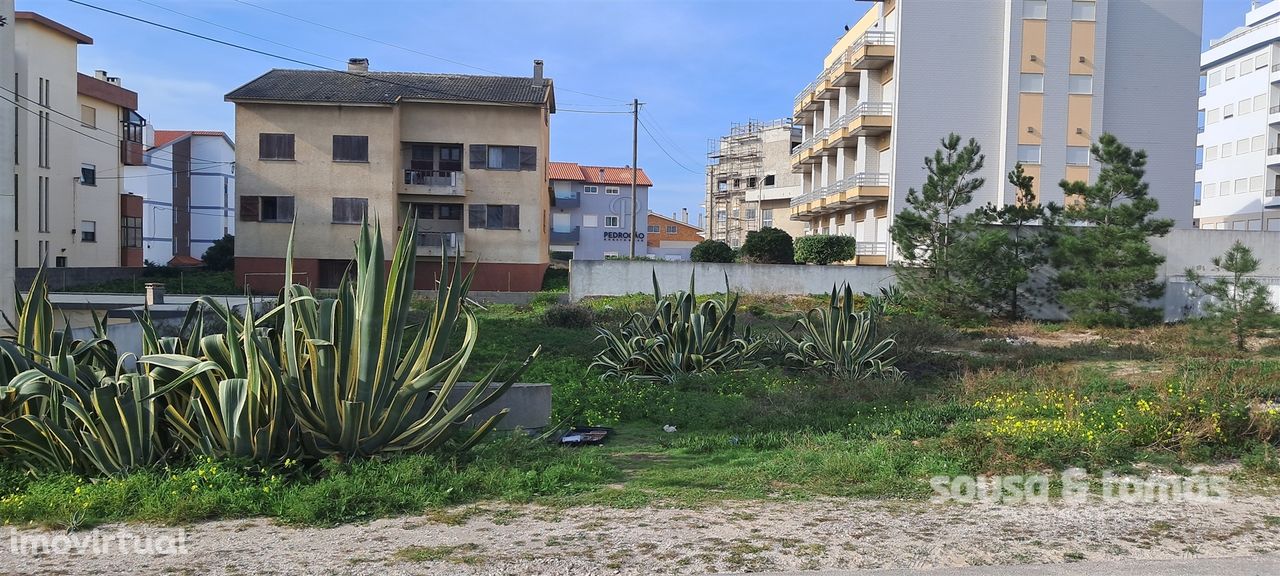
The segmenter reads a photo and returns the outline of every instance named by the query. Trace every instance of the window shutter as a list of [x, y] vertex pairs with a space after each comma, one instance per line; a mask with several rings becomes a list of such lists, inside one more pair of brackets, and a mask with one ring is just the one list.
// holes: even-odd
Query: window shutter
[[468, 206], [468, 227], [474, 229], [481, 229], [485, 228], [487, 209], [487, 205], [481, 204], [473, 204]]
[[470, 160], [469, 164], [471, 169], [482, 169], [486, 167], [487, 155], [487, 145], [473, 144], [470, 147]]
[[[282, 150], [282, 154], [279, 158], [289, 159], [291, 160], [295, 158], [294, 143], [294, 134], [285, 134], [282, 139], [283, 141], [281, 146]], [[292, 207], [292, 199], [290, 199], [290, 208]], [[290, 215], [292, 213], [290, 209]]]
[[503, 207], [502, 216], [502, 220], [503, 228], [510, 229], [519, 229], [519, 205], [507, 205]]
[[522, 146], [519, 148], [520, 166], [520, 170], [536, 170], [537, 166], [537, 147], [530, 147]]
[[282, 222], [292, 222], [294, 219], [294, 197], [290, 196], [282, 196], [277, 198], [277, 221]]
[[260, 220], [260, 200], [258, 196], [241, 196], [240, 203], [239, 213], [241, 221], [250, 221], [255, 222]]
[[349, 221], [348, 210], [348, 200], [343, 198], [332, 198], [332, 222], [336, 223], [340, 223]]

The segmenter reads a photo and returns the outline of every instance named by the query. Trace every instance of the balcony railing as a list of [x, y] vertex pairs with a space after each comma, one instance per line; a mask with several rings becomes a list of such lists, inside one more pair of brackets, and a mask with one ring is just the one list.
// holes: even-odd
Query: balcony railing
[[416, 237], [416, 243], [418, 247], [430, 250], [438, 251], [442, 246], [451, 252], [461, 247], [462, 239], [462, 233], [456, 232], [418, 231]]
[[1207, 88], [1201, 87], [1199, 90], [1199, 95], [1204, 97], [1207, 93]]
[[855, 254], [858, 256], [887, 256], [888, 252], [888, 242], [865, 242], [859, 241], [855, 243]]
[[1201, 123], [1197, 125], [1197, 133], [1203, 133], [1205, 129], [1205, 124]]
[[1271, 147], [1267, 149], [1267, 155], [1275, 155], [1280, 154], [1280, 147]]
[[575, 192], [566, 193], [556, 192], [552, 197], [552, 206], [558, 208], [575, 208], [580, 206], [581, 202], [579, 194]]
[[552, 228], [550, 232], [550, 241], [553, 243], [575, 243], [579, 241], [580, 237], [580, 227], [576, 226], [566, 229], [562, 229]]
[[1265, 192], [1265, 197], [1270, 198], [1280, 196], [1280, 192], [1276, 189], [1267, 189]]
[[893, 107], [893, 102], [861, 102], [849, 113], [860, 116], [887, 116], [892, 115]]
[[464, 173], [460, 171], [425, 170], [405, 169], [403, 183], [405, 187], [402, 192], [411, 193], [434, 194], [441, 195], [464, 195]]
[[894, 32], [876, 31], [868, 31], [861, 36], [830, 66], [825, 69], [811, 82], [795, 96], [793, 107], [798, 107], [806, 96], [812, 94], [823, 81], [831, 77], [846, 63], [850, 62], [855, 52], [867, 46], [882, 46], [887, 45], [891, 46], [896, 44], [896, 37]]
[[1203, 162], [1195, 162], [1194, 167], [1194, 169], [1199, 170], [1203, 168]]

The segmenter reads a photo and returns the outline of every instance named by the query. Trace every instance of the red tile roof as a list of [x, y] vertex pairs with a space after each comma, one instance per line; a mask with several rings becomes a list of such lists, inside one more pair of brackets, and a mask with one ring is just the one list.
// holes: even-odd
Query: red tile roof
[[202, 260], [186, 255], [176, 255], [168, 263], [169, 266], [182, 267], [189, 267], [200, 266], [204, 264]]
[[[561, 180], [580, 181], [593, 184], [630, 185], [632, 172], [631, 167], [609, 167], [581, 165], [570, 162], [550, 162], [547, 176], [551, 180]], [[653, 186], [652, 182], [645, 173], [643, 169], [638, 169], [636, 175], [637, 186]]]
[[220, 131], [195, 131], [173, 130], [156, 130], [154, 136], [154, 147], [158, 148], [189, 135], [212, 136], [219, 136], [226, 137], [226, 134]]

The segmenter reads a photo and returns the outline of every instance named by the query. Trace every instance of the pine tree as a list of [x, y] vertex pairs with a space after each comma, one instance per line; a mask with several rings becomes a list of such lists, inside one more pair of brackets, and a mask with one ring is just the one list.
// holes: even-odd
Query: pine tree
[[1053, 251], [1052, 261], [1058, 271], [1056, 282], [1060, 291], [1060, 301], [1071, 313], [1073, 319], [1085, 325], [1130, 326], [1159, 320], [1159, 310], [1146, 304], [1163, 296], [1164, 284], [1156, 281], [1158, 267], [1165, 259], [1152, 251], [1148, 237], [1166, 235], [1173, 225], [1173, 220], [1152, 218], [1158, 207], [1158, 201], [1148, 195], [1148, 184], [1143, 181], [1147, 156], [1144, 150], [1133, 151], [1111, 134], [1103, 134], [1091, 148], [1092, 157], [1102, 166], [1095, 184], [1062, 181], [1060, 185], [1070, 200], [1062, 216], [1072, 224], [1057, 241]]
[[1247, 247], [1237, 240], [1226, 254], [1211, 259], [1212, 265], [1227, 272], [1230, 276], [1207, 279], [1192, 269], [1187, 269], [1185, 273], [1187, 280], [1212, 299], [1205, 303], [1204, 310], [1211, 326], [1225, 326], [1232, 336], [1237, 350], [1244, 350], [1247, 336], [1271, 323], [1274, 311], [1269, 299], [1269, 289], [1255, 278], [1248, 277], [1259, 269], [1260, 262]]
[[970, 294], [975, 304], [992, 314], [1013, 321], [1023, 317], [1034, 290], [1033, 273], [1047, 261], [1051, 228], [1036, 226], [1044, 222], [1049, 211], [1056, 211], [1056, 206], [1052, 204], [1047, 208], [1038, 203], [1033, 187], [1034, 178], [1026, 174], [1022, 165], [1018, 163], [1006, 178], [1017, 191], [1016, 202], [998, 208], [990, 204], [976, 210], [970, 217], [973, 228], [971, 235], [960, 243], [964, 264], [958, 268], [966, 293]]
[[962, 148], [960, 135], [952, 133], [942, 140], [942, 148], [924, 162], [928, 175], [920, 191], [910, 188], [907, 199], [908, 207], [897, 215], [890, 232], [901, 258], [901, 264], [897, 266], [897, 279], [905, 293], [922, 305], [945, 317], [965, 316], [972, 313], [958, 281], [960, 258], [955, 247], [967, 236], [970, 226], [958, 212], [972, 201], [973, 194], [984, 185], [985, 179], [973, 176], [983, 168], [984, 158], [977, 140], [971, 139]]

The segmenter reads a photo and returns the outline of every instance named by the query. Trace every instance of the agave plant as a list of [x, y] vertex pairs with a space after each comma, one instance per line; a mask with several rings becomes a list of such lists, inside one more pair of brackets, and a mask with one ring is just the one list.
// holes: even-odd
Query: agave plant
[[883, 312], [885, 297], [870, 297], [866, 310], [855, 311], [853, 289], [846, 283], [832, 289], [827, 308], [812, 308], [797, 324], [801, 332], [797, 337], [783, 331], [789, 349], [786, 359], [807, 369], [817, 370], [839, 379], [856, 381], [877, 377], [898, 377], [901, 373], [893, 365], [897, 359], [891, 354], [895, 343], [892, 338], [881, 338], [878, 333], [878, 325]]
[[601, 371], [603, 376], [627, 379], [670, 382], [683, 375], [725, 372], [742, 368], [758, 354], [763, 343], [752, 338], [749, 328], [740, 337], [736, 332], [736, 314], [738, 295], [729, 293], [726, 275], [726, 296], [721, 300], [711, 299], [698, 303], [692, 276], [689, 291], [681, 291], [664, 298], [659, 287], [655, 271], [653, 277], [654, 309], [651, 315], [636, 313], [621, 325], [616, 334], [601, 328], [599, 338], [605, 342], [605, 348], [597, 354], [589, 369]]

